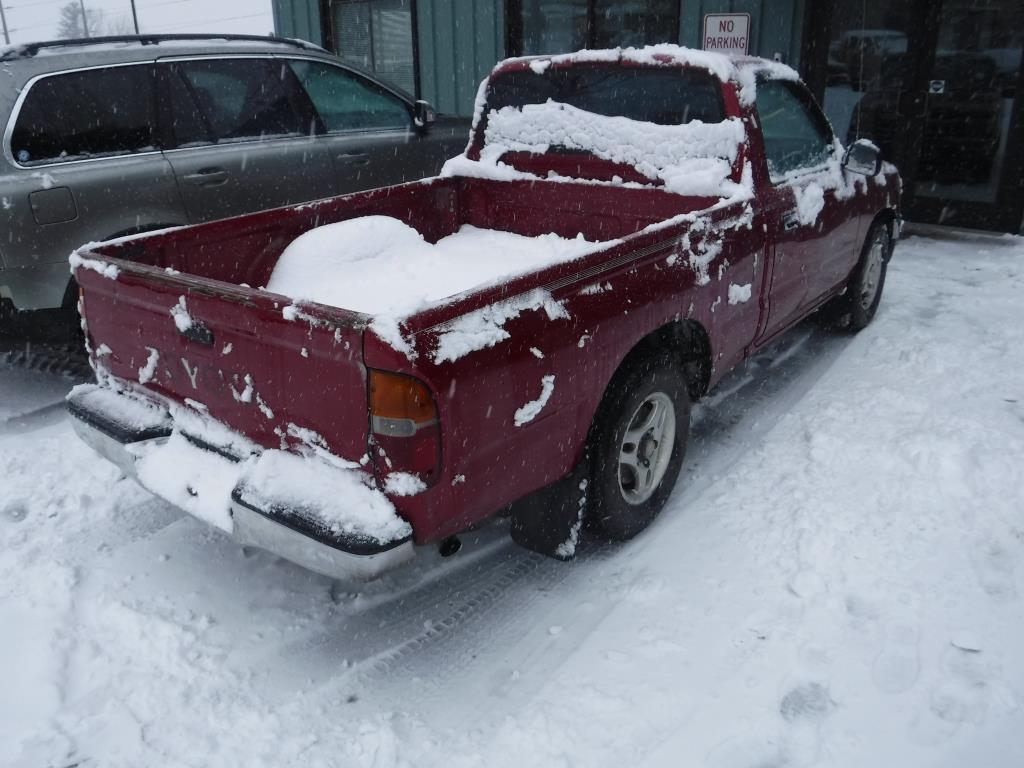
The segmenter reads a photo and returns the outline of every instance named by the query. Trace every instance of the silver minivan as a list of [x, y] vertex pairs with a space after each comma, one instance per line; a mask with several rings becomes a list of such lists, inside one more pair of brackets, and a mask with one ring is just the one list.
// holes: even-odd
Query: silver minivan
[[300, 41], [227, 35], [165, 35], [50, 42], [18, 46], [0, 51], [0, 126], [4, 126], [0, 159], [0, 311], [73, 308], [76, 299], [67, 264], [68, 254], [80, 244], [170, 226], [195, 223], [436, 175], [444, 160], [465, 148], [469, 124], [464, 119], [436, 119], [431, 105], [348, 65], [318, 47]]

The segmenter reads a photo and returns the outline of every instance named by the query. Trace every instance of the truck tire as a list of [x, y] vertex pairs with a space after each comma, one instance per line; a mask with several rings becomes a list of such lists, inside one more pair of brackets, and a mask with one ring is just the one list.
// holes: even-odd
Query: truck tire
[[882, 295], [887, 269], [893, 246], [889, 225], [883, 221], [876, 221], [872, 226], [865, 241], [860, 259], [850, 277], [845, 293], [835, 299], [834, 304], [826, 307], [826, 317], [833, 325], [846, 331], [855, 333], [866, 327], [875, 316]]
[[589, 526], [610, 540], [622, 541], [630, 539], [649, 525], [664, 506], [676, 483], [684, 458], [688, 436], [691, 406], [687, 383], [678, 360], [673, 354], [661, 353], [641, 357], [611, 383], [594, 426], [588, 451], [590, 458], [590, 478], [587, 490], [587, 515]]

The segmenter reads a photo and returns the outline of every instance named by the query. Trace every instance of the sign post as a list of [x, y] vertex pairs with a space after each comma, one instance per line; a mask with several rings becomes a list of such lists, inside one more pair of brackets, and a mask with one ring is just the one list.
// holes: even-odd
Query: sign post
[[727, 13], [725, 14], [705, 14], [704, 19], [704, 31], [702, 41], [702, 49], [728, 54], [744, 55], [749, 52], [750, 13]]

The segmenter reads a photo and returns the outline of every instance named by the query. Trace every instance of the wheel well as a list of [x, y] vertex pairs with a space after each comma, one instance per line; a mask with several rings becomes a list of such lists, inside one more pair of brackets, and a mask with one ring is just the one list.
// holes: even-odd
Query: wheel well
[[888, 229], [890, 238], [894, 240], [896, 236], [895, 228], [896, 212], [894, 208], [885, 208], [880, 211], [876, 215], [871, 225], [868, 230], [869, 233], [876, 223], [883, 223]]
[[639, 341], [626, 356], [620, 364], [612, 378], [613, 382], [633, 365], [638, 358], [671, 350], [678, 354], [684, 375], [687, 381], [689, 394], [692, 400], [696, 400], [706, 392], [710, 380], [712, 359], [710, 341], [706, 331], [701, 324], [693, 320], [680, 320], [671, 322], [653, 331]]

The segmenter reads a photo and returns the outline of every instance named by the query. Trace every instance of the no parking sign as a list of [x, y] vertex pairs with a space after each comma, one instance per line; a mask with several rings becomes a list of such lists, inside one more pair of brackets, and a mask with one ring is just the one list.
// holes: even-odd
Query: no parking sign
[[722, 53], [743, 55], [749, 52], [750, 13], [729, 13], [727, 14], [706, 14], [704, 20], [703, 49]]

